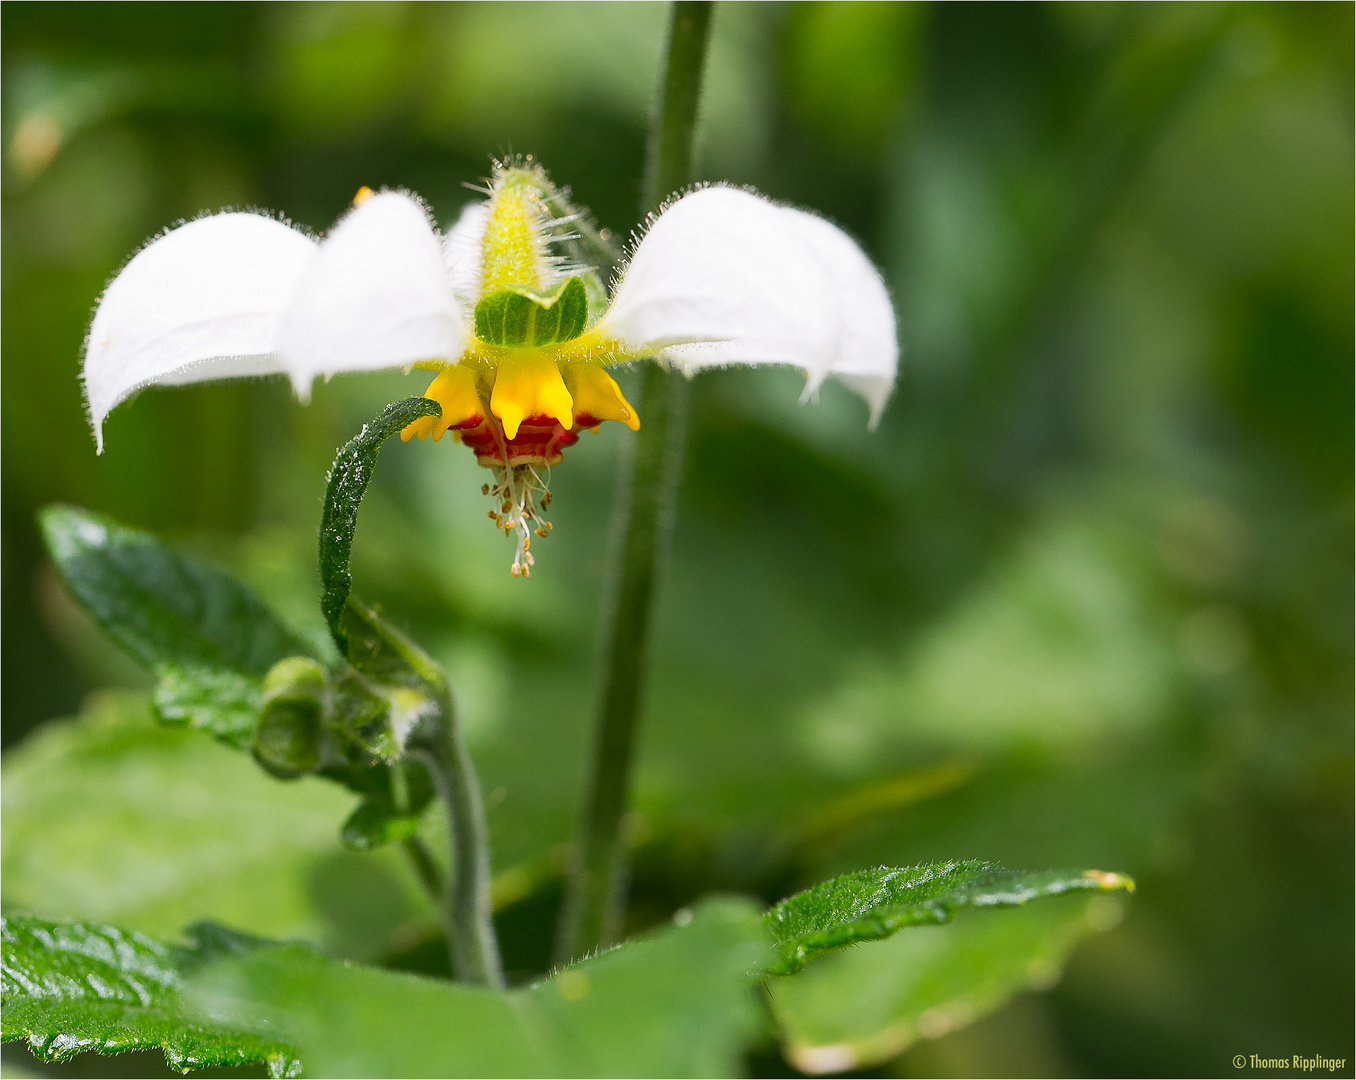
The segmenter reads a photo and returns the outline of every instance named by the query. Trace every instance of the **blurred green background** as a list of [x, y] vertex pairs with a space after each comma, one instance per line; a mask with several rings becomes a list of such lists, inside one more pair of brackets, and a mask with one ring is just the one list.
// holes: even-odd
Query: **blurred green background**
[[[636, 924], [657, 919], [704, 888], [782, 892], [848, 867], [960, 857], [1125, 870], [1140, 882], [1120, 924], [1076, 949], [1059, 984], [876, 1067], [889, 1075], [1221, 1075], [1235, 1053], [1353, 1058], [1352, 799], [1353, 6], [1324, 5], [720, 4], [700, 128], [700, 171], [827, 214], [863, 241], [893, 289], [904, 352], [901, 384], [878, 432], [866, 432], [864, 406], [834, 385], [803, 408], [795, 372], [722, 371], [697, 378], [674, 552], [661, 597], [637, 792]], [[394, 857], [341, 855], [333, 831], [348, 805], [336, 792], [267, 782], [207, 744], [142, 725], [75, 765], [54, 717], [139, 707], [94, 690], [148, 685], [73, 607], [41, 552], [33, 512], [58, 499], [109, 513], [230, 565], [301, 628], [318, 633], [313, 547], [325, 472], [335, 448], [387, 402], [423, 390], [425, 375], [337, 378], [302, 408], [280, 380], [151, 392], [113, 414], [97, 459], [77, 384], [82, 336], [102, 285], [139, 244], [174, 221], [226, 206], [264, 206], [323, 231], [362, 185], [410, 187], [449, 225], [496, 153], [531, 152], [618, 234], [633, 228], [666, 10], [659, 4], [6, 4], [3, 9], [3, 734], [6, 751], [6, 905], [121, 919], [166, 933], [202, 912], [263, 932], [307, 932], [354, 956], [353, 926], [394, 934], [388, 954], [416, 954], [428, 915]], [[430, 647], [454, 675], [486, 791], [506, 926], [540, 936], [582, 785], [621, 428], [573, 447], [553, 477], [555, 528], [528, 583], [509, 577], [510, 546], [488, 523], [471, 454], [449, 442], [388, 447], [364, 510], [355, 551], [355, 583]], [[173, 792], [178, 746], [231, 789], [251, 829]], [[218, 857], [243, 830], [262, 853], [284, 820], [292, 833], [246, 873]], [[170, 888], [165, 852], [177, 842], [208, 868]], [[120, 850], [142, 829], [145, 865]], [[769, 1048], [750, 1067], [789, 1070]], [[139, 773], [117, 765], [136, 737]]]

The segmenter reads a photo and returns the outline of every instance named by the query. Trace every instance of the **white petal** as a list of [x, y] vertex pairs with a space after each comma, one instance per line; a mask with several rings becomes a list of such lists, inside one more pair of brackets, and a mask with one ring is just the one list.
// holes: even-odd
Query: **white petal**
[[450, 231], [446, 234], [443, 244], [443, 254], [453, 292], [465, 311], [473, 311], [481, 291], [482, 243], [489, 216], [489, 201], [479, 201], [467, 205]]
[[86, 344], [82, 377], [98, 448], [102, 452], [102, 422], [115, 406], [146, 386], [189, 383], [243, 375], [266, 374], [280, 370], [275, 351], [282, 317], [317, 249], [314, 242], [297, 230], [260, 214], [225, 213], [193, 221], [161, 236], [139, 252], [111, 282], [100, 301]]
[[836, 305], [831, 285], [819, 263], [776, 205], [758, 196], [734, 188], [712, 187], [682, 197], [659, 216], [638, 246], [618, 286], [613, 302], [599, 329], [635, 349], [659, 353], [687, 370], [730, 364], [781, 363], [826, 372], [837, 347]]
[[[781, 210], [826, 269], [837, 297], [839, 334], [837, 348], [827, 373], [842, 381], [866, 400], [871, 410], [870, 426], [875, 428], [895, 383], [899, 352], [895, 318], [890, 299], [881, 277], [859, 246], [844, 232], [822, 218], [790, 207]], [[811, 371], [806, 394], [814, 394], [824, 375]]]
[[898, 356], [894, 316], [886, 289], [870, 261], [852, 239], [827, 221], [802, 211], [781, 207], [748, 192], [721, 187], [704, 189], [682, 198], [661, 215], [642, 241], [624, 275], [602, 329], [633, 348], [654, 352], [690, 373], [704, 368], [732, 364], [784, 363], [805, 369], [808, 393], [813, 393], [827, 376], [836, 376], [867, 400], [875, 425], [893, 386]]
[[293, 305], [283, 324], [279, 352], [299, 395], [305, 398], [315, 376], [404, 366], [423, 360], [455, 361], [463, 350], [466, 334], [444, 267], [440, 244], [421, 205], [406, 195], [391, 192], [373, 195], [342, 219], [322, 244], [318, 257], [301, 283]]

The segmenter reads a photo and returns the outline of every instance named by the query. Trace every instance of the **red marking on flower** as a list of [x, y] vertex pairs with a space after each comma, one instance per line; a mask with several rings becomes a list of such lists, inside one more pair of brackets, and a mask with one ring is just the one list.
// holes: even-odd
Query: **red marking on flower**
[[515, 438], [505, 439], [502, 426], [483, 420], [473, 427], [459, 431], [461, 441], [473, 450], [481, 464], [506, 466], [541, 464], [553, 466], [561, 462], [563, 450], [577, 442], [582, 425], [578, 424], [568, 430], [553, 418], [542, 415], [530, 416], [523, 421]]

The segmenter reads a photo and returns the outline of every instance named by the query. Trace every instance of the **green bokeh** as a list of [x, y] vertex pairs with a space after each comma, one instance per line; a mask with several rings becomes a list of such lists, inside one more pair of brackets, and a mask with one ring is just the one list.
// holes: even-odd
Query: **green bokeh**
[[[868, 434], [862, 404], [832, 385], [804, 408], [796, 373], [730, 370], [697, 379], [673, 560], [663, 586], [638, 781], [636, 921], [660, 918], [704, 887], [776, 892], [859, 866], [974, 857], [1016, 866], [1101, 866], [1137, 877], [1123, 924], [1076, 947], [1058, 988], [909, 1050], [888, 1068], [900, 1074], [1220, 1075], [1234, 1054], [1352, 1056], [1352, 9], [1350, 5], [743, 5], [719, 6], [701, 133], [701, 171], [825, 213], [857, 236], [883, 269], [899, 312], [904, 374], [879, 431]], [[414, 188], [449, 225], [497, 152], [532, 152], [619, 236], [633, 228], [664, 17], [660, 5], [6, 4], [3, 10], [3, 401], [3, 732], [11, 769], [32, 775], [70, 729], [28, 733], [101, 687], [146, 685], [73, 606], [40, 554], [34, 511], [58, 499], [107, 513], [233, 566], [302, 634], [320, 635], [314, 548], [325, 471], [335, 450], [386, 403], [424, 389], [419, 373], [340, 377], [302, 408], [279, 381], [154, 391], [111, 415], [105, 455], [96, 458], [77, 384], [81, 340], [102, 284], [140, 243], [173, 221], [229, 205], [263, 205], [322, 231], [362, 185]], [[354, 581], [444, 662], [455, 681], [486, 792], [497, 869], [537, 873], [571, 834], [584, 767], [617, 454], [628, 432], [613, 424], [571, 449], [553, 477], [553, 532], [528, 583], [509, 577], [510, 546], [486, 521], [481, 472], [462, 447], [413, 443], [384, 451], [355, 541]], [[324, 829], [288, 838], [300, 851], [277, 880], [297, 931], [357, 954], [347, 928], [419, 910], [409, 880], [334, 886], [354, 910], [329, 916], [300, 902]], [[951, 761], [965, 778], [932, 796], [805, 839], [805, 823], [862, 788]], [[97, 918], [9, 869], [17, 844], [6, 805], [6, 901]], [[98, 831], [54, 778], [49, 796], [88, 840]], [[783, 843], [798, 852], [794, 876], [769, 882], [767, 853]], [[269, 787], [232, 758], [267, 819]], [[205, 894], [194, 913], [232, 919]], [[48, 880], [80, 870], [50, 857]], [[147, 741], [195, 738], [147, 729]]]

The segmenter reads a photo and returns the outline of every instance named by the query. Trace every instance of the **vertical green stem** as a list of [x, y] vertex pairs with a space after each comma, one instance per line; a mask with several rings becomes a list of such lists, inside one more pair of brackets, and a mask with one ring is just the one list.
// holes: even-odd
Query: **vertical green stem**
[[451, 844], [452, 872], [446, 884], [445, 901], [452, 970], [459, 981], [502, 989], [505, 985], [490, 903], [490, 873], [485, 820], [477, 777], [460, 733], [449, 695], [441, 722], [423, 724], [413, 748], [424, 758], [447, 816]]
[[[557, 942], [557, 959], [563, 962], [616, 940], [625, 906], [626, 848], [622, 830], [628, 801], [657, 570], [667, 549], [677, 477], [680, 471], [688, 389], [685, 377], [656, 365], [646, 367], [641, 397], [642, 425], [622, 479], [617, 512], [622, 544], [616, 564], [605, 626], [602, 691], [593, 745], [592, 767], [574, 865]], [[667, 64], [648, 149], [643, 215], [655, 211], [665, 197], [692, 181], [693, 135], [713, 9], [711, 2], [677, 2], [672, 5]]]
[[667, 63], [657, 111], [652, 123], [648, 147], [642, 215], [655, 211], [666, 197], [692, 182], [693, 140], [708, 43], [713, 4], [710, 0], [680, 0], [672, 4]]

